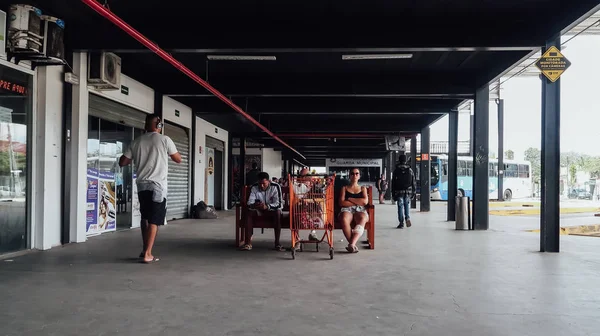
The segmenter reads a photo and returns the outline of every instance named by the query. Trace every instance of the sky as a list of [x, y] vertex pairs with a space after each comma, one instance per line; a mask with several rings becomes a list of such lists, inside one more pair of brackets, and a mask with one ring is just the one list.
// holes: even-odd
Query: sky
[[[584, 154], [600, 156], [600, 105], [598, 101], [600, 92], [600, 36], [579, 36], [566, 43], [562, 52], [571, 62], [571, 67], [561, 76], [561, 152], [576, 151]], [[514, 150], [516, 159], [522, 159], [524, 151], [530, 147], [541, 147], [541, 82], [538, 77], [514, 77], [503, 84], [500, 93], [505, 103], [505, 123], [504, 150]], [[490, 152], [497, 153], [497, 107], [495, 102], [490, 102]], [[448, 116], [431, 126], [431, 141], [448, 141]], [[459, 118], [459, 141], [469, 139], [469, 116], [461, 114]]]

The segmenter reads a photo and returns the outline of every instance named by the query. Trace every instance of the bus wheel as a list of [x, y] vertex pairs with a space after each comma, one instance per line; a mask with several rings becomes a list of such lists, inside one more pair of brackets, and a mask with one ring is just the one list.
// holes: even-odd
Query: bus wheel
[[465, 195], [465, 193], [463, 189], [458, 189], [457, 192], [457, 196], [460, 197], [464, 197]]
[[512, 191], [508, 189], [504, 191], [504, 201], [511, 201], [512, 199]]

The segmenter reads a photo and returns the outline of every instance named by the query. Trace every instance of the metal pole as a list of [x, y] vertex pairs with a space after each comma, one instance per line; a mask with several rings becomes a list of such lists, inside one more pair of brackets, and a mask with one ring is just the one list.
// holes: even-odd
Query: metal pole
[[498, 201], [504, 201], [504, 188], [503, 184], [504, 168], [504, 109], [504, 99], [497, 99], [498, 113], [498, 164], [497, 175]]
[[[542, 189], [541, 198], [541, 236], [540, 243], [542, 252], [559, 252], [560, 248], [560, 78], [554, 83], [544, 77], [542, 79], [542, 146], [541, 155], [542, 159], [541, 164], [542, 171], [541, 180]], [[554, 46], [560, 50], [560, 35], [555, 38], [547, 42], [545, 47], [542, 52], [543, 53], [550, 47]]]
[[[411, 137], [411, 150], [410, 148], [411, 156], [411, 168], [416, 175], [416, 169], [417, 147], [417, 145], [416, 134]], [[417, 207], [416, 197], [414, 197], [411, 201], [411, 209], [416, 209]]]
[[487, 85], [476, 91], [475, 105], [474, 126], [475, 130], [473, 160], [473, 185], [472, 189], [473, 195], [473, 230], [487, 230], [489, 226], [489, 165], [489, 86]]
[[420, 173], [420, 212], [430, 212], [430, 197], [431, 189], [430, 191], [431, 179], [431, 158], [429, 157], [430, 147], [430, 130], [429, 126], [424, 128], [421, 133], [421, 150]]
[[448, 182], [447, 212], [447, 221], [454, 221], [456, 217], [456, 212], [455, 201], [458, 189], [457, 172], [458, 142], [458, 112], [451, 112], [449, 115], [449, 143], [448, 166], [447, 174]]

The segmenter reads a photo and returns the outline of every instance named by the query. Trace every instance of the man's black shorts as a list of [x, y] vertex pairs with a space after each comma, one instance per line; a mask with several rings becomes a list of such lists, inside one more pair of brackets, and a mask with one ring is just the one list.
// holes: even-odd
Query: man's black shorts
[[140, 209], [141, 215], [142, 220], [147, 220], [149, 224], [163, 225], [165, 221], [166, 213], [166, 199], [164, 199], [162, 203], [158, 203], [153, 201], [153, 191], [142, 191], [138, 193], [140, 205]]

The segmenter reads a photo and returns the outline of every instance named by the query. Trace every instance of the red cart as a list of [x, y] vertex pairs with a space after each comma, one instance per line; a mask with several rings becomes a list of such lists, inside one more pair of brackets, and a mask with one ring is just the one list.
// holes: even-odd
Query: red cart
[[[334, 257], [334, 242], [333, 238], [334, 220], [334, 203], [335, 199], [334, 190], [334, 186], [335, 176], [312, 175], [302, 176], [290, 175], [289, 179], [290, 193], [290, 224], [292, 244], [292, 258], [295, 259], [297, 251], [303, 252], [305, 244], [315, 244], [317, 253], [319, 250], [319, 245], [326, 241], [329, 247], [330, 260]], [[300, 230], [308, 230], [323, 231], [322, 238], [303, 240], [300, 237]]]

